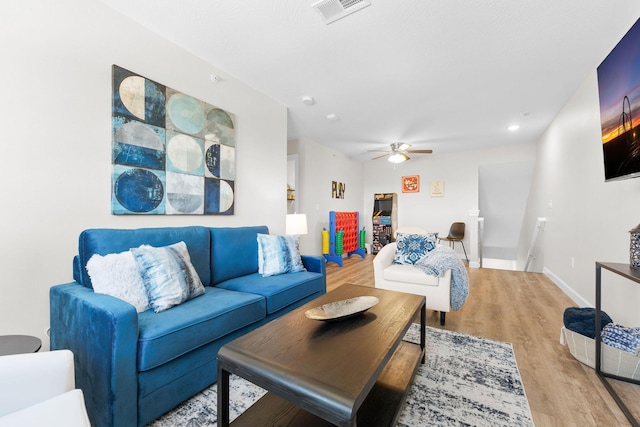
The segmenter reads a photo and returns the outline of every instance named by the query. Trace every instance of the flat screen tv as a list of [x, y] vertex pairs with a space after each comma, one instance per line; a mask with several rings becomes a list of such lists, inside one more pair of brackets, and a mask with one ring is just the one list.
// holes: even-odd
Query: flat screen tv
[[600, 65], [597, 70], [605, 177], [605, 181], [617, 180], [631, 178], [640, 176], [640, 22], [640, 18], [625, 35]]

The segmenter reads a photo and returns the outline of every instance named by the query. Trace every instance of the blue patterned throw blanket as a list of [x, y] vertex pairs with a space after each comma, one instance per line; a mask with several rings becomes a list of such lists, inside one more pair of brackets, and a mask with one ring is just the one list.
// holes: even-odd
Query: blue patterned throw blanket
[[602, 330], [602, 342], [605, 344], [636, 355], [640, 355], [640, 327], [634, 328], [626, 327], [612, 323], [608, 323]]
[[451, 306], [454, 311], [459, 310], [464, 304], [468, 296], [469, 290], [469, 279], [464, 265], [451, 248], [446, 246], [437, 246], [435, 249], [429, 252], [414, 265], [427, 274], [441, 277], [445, 274], [447, 270], [451, 269]]

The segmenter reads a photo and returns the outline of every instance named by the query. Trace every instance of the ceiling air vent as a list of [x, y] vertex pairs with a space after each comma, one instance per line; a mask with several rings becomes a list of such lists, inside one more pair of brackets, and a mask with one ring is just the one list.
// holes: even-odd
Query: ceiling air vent
[[371, 0], [322, 0], [311, 5], [320, 15], [326, 24], [329, 24], [348, 15], [371, 5]]

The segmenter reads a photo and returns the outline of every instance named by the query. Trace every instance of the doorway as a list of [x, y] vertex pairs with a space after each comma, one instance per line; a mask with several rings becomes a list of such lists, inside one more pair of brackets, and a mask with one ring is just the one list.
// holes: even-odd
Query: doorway
[[482, 253], [482, 267], [510, 270], [516, 270], [516, 263], [520, 236], [533, 175], [534, 161], [524, 161], [520, 162], [479, 165], [479, 202], [480, 216], [484, 218], [481, 253]]

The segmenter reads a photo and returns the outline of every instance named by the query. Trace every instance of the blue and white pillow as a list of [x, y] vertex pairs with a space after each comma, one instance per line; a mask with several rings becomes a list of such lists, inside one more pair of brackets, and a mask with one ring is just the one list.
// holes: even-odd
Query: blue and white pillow
[[393, 262], [395, 264], [399, 264], [414, 265], [429, 252], [435, 249], [438, 233], [418, 234], [411, 234], [398, 232], [396, 235], [396, 242], [397, 244]]
[[258, 271], [264, 277], [287, 273], [306, 271], [302, 262], [299, 250], [298, 236], [275, 236], [257, 233], [258, 249]]
[[145, 287], [151, 308], [157, 313], [168, 309], [205, 293], [203, 285], [196, 271], [191, 262], [187, 246], [183, 241], [169, 246], [161, 247], [154, 247], [146, 245], [131, 249]]

